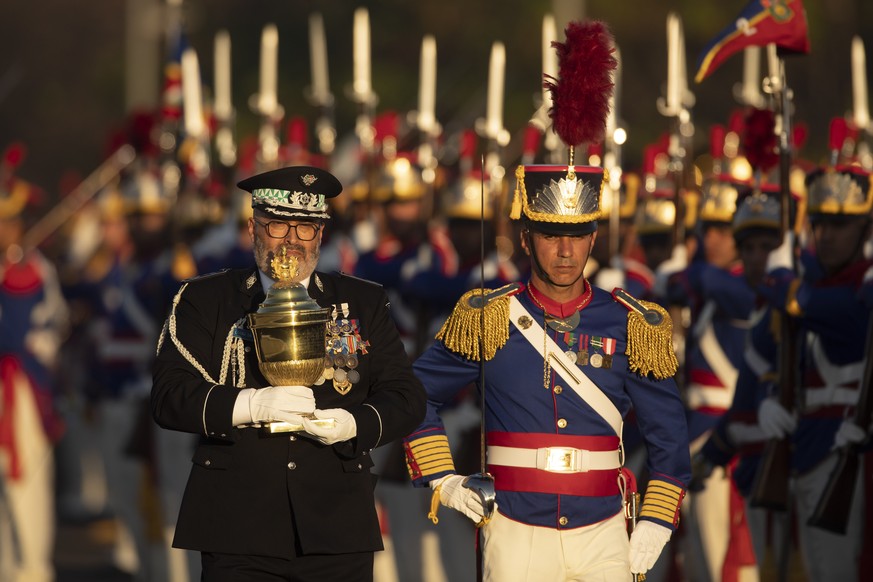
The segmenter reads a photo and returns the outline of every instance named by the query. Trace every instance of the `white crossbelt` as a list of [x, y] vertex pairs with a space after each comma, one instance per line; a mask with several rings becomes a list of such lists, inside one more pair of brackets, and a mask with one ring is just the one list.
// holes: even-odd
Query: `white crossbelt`
[[[621, 437], [623, 421], [621, 414], [613, 403], [575, 363], [568, 363], [563, 351], [534, 319], [515, 296], [510, 296], [510, 320], [538, 353], [545, 359], [544, 346], [549, 350], [548, 358], [558, 365], [553, 368], [566, 384], [570, 387], [609, 424], [617, 436]], [[527, 317], [532, 323], [526, 327], [517, 324], [521, 317]]]
[[587, 472], [593, 470], [602, 470], [617, 469], [622, 465], [619, 450], [605, 451], [592, 451], [567, 447], [547, 447], [534, 449], [498, 446], [488, 446], [487, 451], [488, 464], [524, 468], [534, 468], [550, 472], [565, 473]]

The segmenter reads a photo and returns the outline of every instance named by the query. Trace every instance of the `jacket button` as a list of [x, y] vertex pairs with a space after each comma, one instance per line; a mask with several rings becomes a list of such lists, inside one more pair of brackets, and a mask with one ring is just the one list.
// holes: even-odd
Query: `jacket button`
[[554, 393], [557, 394], [561, 394], [563, 390], [562, 386], [558, 385], [556, 385], [554, 389]]
[[362, 464], [358, 463], [360, 464], [357, 464], [358, 471], [359, 470], [363, 469], [362, 468]]
[[557, 426], [560, 428], [566, 428], [567, 424], [568, 424], [566, 419], [565, 419], [562, 418], [557, 421]]
[[289, 470], [293, 470], [296, 469], [296, 463], [292, 461], [287, 464], [287, 466]]
[[297, 440], [297, 437], [295, 435], [291, 435], [290, 437], [289, 435], [289, 440], [292, 441], [292, 442]]
[[206, 460], [204, 463], [205, 466], [210, 466], [211, 464], [211, 460]]
[[559, 523], [561, 526], [565, 526], [567, 525], [569, 521], [567, 517], [563, 516], [559, 518]]
[[244, 350], [247, 354], [248, 353], [251, 351], [251, 347], [249, 346], [245, 346]]

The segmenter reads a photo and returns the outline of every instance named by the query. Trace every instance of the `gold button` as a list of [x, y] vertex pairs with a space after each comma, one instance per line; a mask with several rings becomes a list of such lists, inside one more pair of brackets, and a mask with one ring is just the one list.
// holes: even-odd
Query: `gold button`
[[566, 419], [565, 419], [562, 418], [557, 421], [557, 426], [560, 428], [565, 428], [567, 425], [568, 424]]
[[569, 520], [564, 516], [562, 516], [561, 518], [560, 516], [559, 523], [560, 525], [565, 526], [567, 525]]
[[296, 463], [292, 461], [293, 462], [289, 462], [288, 465], [287, 465], [290, 470], [292, 470], [296, 469]]
[[562, 386], [558, 385], [556, 385], [554, 389], [555, 394], [561, 394], [563, 390]]

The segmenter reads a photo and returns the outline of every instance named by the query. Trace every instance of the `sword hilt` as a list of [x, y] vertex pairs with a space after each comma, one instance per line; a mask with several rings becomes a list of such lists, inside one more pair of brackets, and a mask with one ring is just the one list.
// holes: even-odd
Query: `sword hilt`
[[471, 490], [477, 493], [481, 501], [484, 512], [483, 518], [479, 525], [487, 523], [492, 518], [495, 508], [496, 492], [494, 482], [494, 478], [490, 473], [484, 472], [469, 475], [462, 481], [462, 486]]

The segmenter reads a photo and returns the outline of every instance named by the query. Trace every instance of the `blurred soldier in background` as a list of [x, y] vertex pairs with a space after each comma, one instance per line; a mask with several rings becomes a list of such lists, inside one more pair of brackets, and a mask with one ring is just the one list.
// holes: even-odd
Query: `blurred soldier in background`
[[[696, 255], [687, 269], [674, 277], [670, 295], [670, 303], [690, 306], [691, 316], [686, 343], [686, 378], [685, 393], [692, 456], [702, 447], [718, 420], [730, 406], [736, 385], [737, 371], [741, 364], [749, 318], [754, 308], [755, 293], [745, 280], [737, 253], [732, 224], [738, 201], [751, 190], [748, 184], [728, 174], [713, 174], [704, 181], [699, 220], [699, 242]], [[689, 495], [686, 502], [688, 511], [686, 565], [690, 575], [696, 579], [721, 580], [724, 576], [725, 559], [731, 540], [732, 516], [729, 512], [731, 480], [724, 471], [709, 476], [704, 490]]]
[[[869, 171], [859, 165], [834, 163], [811, 172], [807, 178], [807, 206], [815, 260], [798, 276], [792, 268], [790, 239], [771, 255], [769, 274], [762, 289], [771, 312], [795, 318], [800, 346], [799, 370], [802, 394], [798, 410], [787, 410], [778, 402], [778, 394], [771, 393], [758, 405], [758, 422], [768, 438], [790, 437], [794, 447], [792, 461], [797, 522], [804, 565], [811, 580], [859, 580], [862, 543], [869, 531], [862, 507], [866, 501], [860, 478], [855, 485], [845, 534], [839, 534], [808, 524], [837, 461], [831, 451], [849, 443], [860, 444], [869, 440], [870, 427], [859, 427], [848, 417], [859, 401], [864, 360], [871, 354], [865, 338], [870, 311], [859, 295], [864, 275], [873, 263], [864, 253], [865, 243], [870, 239], [873, 196]], [[843, 140], [831, 137], [835, 153], [842, 149]], [[831, 160], [841, 161], [836, 154]]]
[[63, 433], [63, 423], [55, 408], [53, 400], [55, 359], [66, 332], [68, 314], [55, 269], [39, 251], [26, 247], [25, 232], [28, 225], [28, 208], [35, 200], [36, 188], [15, 175], [16, 168], [23, 161], [24, 149], [19, 143], [7, 148], [0, 163], [0, 579], [15, 582], [48, 582], [54, 579], [53, 555], [55, 527], [55, 477], [53, 447]]
[[[715, 467], [721, 467], [732, 479], [729, 505], [730, 527], [732, 532], [744, 526], [743, 516], [737, 505], [745, 499], [744, 507], [754, 551], [754, 558], [759, 566], [764, 563], [767, 535], [767, 513], [765, 509], [749, 507], [747, 502], [763, 445], [766, 439], [757, 422], [756, 412], [761, 381], [772, 381], [774, 370], [762, 363], [775, 360], [775, 348], [768, 330], [756, 325], [761, 319], [762, 313], [760, 309], [749, 318], [752, 331], [747, 334], [744, 356], [738, 369], [736, 387], [730, 408], [721, 418], [704, 445], [693, 459], [693, 478], [689, 489], [695, 497], [702, 488], [714, 482], [711, 476]], [[780, 205], [777, 192], [770, 188], [758, 189], [741, 201], [733, 219], [733, 231], [739, 255], [743, 265], [743, 276], [749, 288], [756, 292], [764, 280], [768, 255], [780, 245]], [[728, 565], [737, 565], [737, 559], [750, 548], [739, 538], [733, 535], [726, 550], [725, 565], [722, 571], [725, 580], [738, 574], [735, 567], [729, 572]]]
[[[160, 580], [166, 577], [159, 508], [155, 505], [155, 471], [150, 423], [143, 423], [143, 413], [150, 386], [150, 367], [159, 330], [159, 314], [164, 307], [168, 291], [155, 273], [155, 264], [170, 242], [167, 202], [149, 160], [144, 160], [122, 179], [119, 193], [107, 193], [109, 197], [118, 196], [120, 200], [116, 210], [107, 210], [107, 226], [113, 225], [115, 236], [107, 237], [101, 253], [106, 263], [102, 274], [93, 281], [94, 297], [99, 299], [98, 310], [90, 325], [90, 337], [95, 346], [96, 356], [90, 375], [91, 384], [89, 391], [95, 400], [100, 445], [105, 469], [109, 505], [121, 528], [115, 557], [117, 566], [143, 580]], [[143, 509], [142, 499], [150, 499], [151, 506]]]

